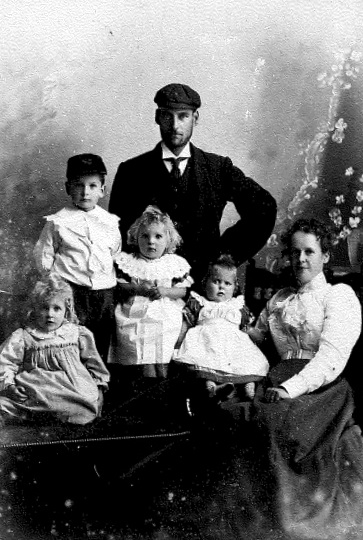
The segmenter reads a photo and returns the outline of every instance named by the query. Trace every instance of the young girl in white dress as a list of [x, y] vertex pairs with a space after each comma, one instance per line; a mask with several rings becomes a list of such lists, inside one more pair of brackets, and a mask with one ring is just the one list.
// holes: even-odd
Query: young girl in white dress
[[237, 268], [232, 258], [228, 255], [222, 255], [212, 262], [202, 284], [205, 292], [205, 297], [192, 291], [185, 309], [185, 337], [174, 357], [175, 363], [185, 365], [197, 378], [201, 378], [205, 383], [204, 388], [210, 396], [223, 400], [233, 393], [235, 385], [242, 385], [247, 398], [252, 399], [255, 393], [255, 382], [262, 379], [267, 374], [269, 366], [266, 358], [243, 329], [249, 323], [249, 312], [245, 306], [244, 296], [239, 294], [237, 275]]
[[96, 348], [93, 335], [87, 328], [78, 325], [74, 309], [72, 289], [69, 284], [57, 276], [53, 275], [36, 284], [30, 298], [31, 307], [27, 325], [14, 331], [0, 347], [0, 419], [4, 422], [17, 420], [49, 420], [54, 419], [75, 424], [87, 424], [100, 415], [103, 399], [103, 391], [108, 388], [109, 374]]
[[[118, 286], [119, 300], [115, 312], [116, 325], [110, 348], [108, 361], [112, 371], [112, 376], [119, 377], [116, 365], [127, 368], [126, 379], [132, 381], [138, 378], [158, 379], [166, 377], [168, 368], [182, 325], [182, 310], [185, 304], [183, 300], [193, 281], [189, 274], [190, 266], [186, 260], [174, 253], [181, 242], [181, 238], [169, 216], [161, 212], [155, 207], [149, 206], [129, 229], [127, 243], [135, 249], [133, 253], [122, 252], [116, 262], [118, 269]], [[125, 373], [124, 369], [121, 379]]]

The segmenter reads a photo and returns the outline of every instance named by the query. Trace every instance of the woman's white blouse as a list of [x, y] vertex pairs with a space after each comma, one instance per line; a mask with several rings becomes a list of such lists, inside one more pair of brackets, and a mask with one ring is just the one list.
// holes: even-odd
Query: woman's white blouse
[[312, 358], [300, 373], [287, 380], [282, 385], [292, 398], [311, 392], [335, 380], [342, 372], [348, 360], [361, 331], [361, 308], [359, 300], [351, 287], [345, 284], [332, 285], [327, 283], [324, 274], [320, 273], [309, 283], [297, 290], [286, 288], [277, 292], [269, 302], [259, 317], [254, 330], [255, 337], [259, 340], [270, 333], [279, 354], [282, 359], [311, 356]]

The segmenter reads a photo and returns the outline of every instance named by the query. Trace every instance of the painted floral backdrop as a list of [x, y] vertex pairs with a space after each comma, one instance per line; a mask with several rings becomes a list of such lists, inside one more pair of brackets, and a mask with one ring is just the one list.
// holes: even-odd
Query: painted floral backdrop
[[315, 136], [300, 151], [303, 162], [301, 183], [290, 203], [284, 209], [280, 206], [274, 232], [263, 251], [265, 259], [262, 263], [269, 271], [278, 272], [282, 263], [280, 235], [297, 217], [316, 217], [330, 224], [335, 238], [334, 264], [358, 271], [363, 260], [363, 237], [361, 233], [363, 202], [363, 154], [361, 146], [363, 142], [363, 116], [361, 111], [358, 76], [361, 66], [362, 53], [356, 50], [338, 50], [334, 55], [335, 61], [330, 69], [319, 74], [316, 81], [317, 88], [330, 89], [330, 96], [325, 120], [318, 126]]

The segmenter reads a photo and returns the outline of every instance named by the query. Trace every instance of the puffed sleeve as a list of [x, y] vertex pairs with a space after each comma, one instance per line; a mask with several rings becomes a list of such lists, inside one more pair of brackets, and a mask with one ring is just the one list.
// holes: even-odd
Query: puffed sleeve
[[96, 348], [94, 337], [91, 331], [85, 327], [81, 326], [79, 328], [79, 335], [80, 357], [82, 362], [95, 380], [98, 386], [107, 389], [110, 378], [110, 375]]
[[360, 303], [352, 288], [344, 284], [338, 284], [332, 287], [325, 300], [325, 316], [318, 350], [314, 357], [299, 373], [286, 381], [282, 385], [292, 398], [315, 391], [322, 386], [331, 383], [341, 374], [350, 356], [352, 350], [360, 334], [361, 328], [361, 308]]
[[23, 331], [22, 329], [18, 329], [6, 339], [0, 347], [0, 391], [5, 390], [10, 385], [15, 383], [15, 376], [20, 370], [23, 363], [24, 351], [24, 344]]
[[58, 243], [54, 223], [51, 221], [47, 221], [34, 248], [33, 254], [34, 256], [36, 266], [38, 270], [41, 274], [45, 274], [50, 272], [53, 266]]
[[172, 285], [178, 287], [184, 287], [189, 288], [193, 285], [194, 281], [190, 274], [190, 266], [188, 262], [183, 258], [179, 256], [175, 255], [173, 256], [177, 259], [176, 276], [172, 280]]

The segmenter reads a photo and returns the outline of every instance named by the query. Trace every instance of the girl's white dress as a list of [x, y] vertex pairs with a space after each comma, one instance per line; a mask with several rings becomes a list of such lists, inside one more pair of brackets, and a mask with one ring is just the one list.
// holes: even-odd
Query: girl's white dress
[[[116, 325], [110, 348], [108, 362], [128, 366], [142, 366], [169, 363], [182, 326], [182, 312], [185, 302], [181, 299], [175, 300], [165, 297], [153, 301], [149, 297], [135, 295], [122, 303], [118, 303], [115, 310]], [[118, 281], [139, 283], [146, 281], [167, 287], [175, 286], [180, 287], [190, 287], [193, 281], [189, 274], [190, 266], [184, 258], [174, 254], [166, 254], [157, 259], [147, 259], [138, 254], [131, 254], [123, 252], [116, 262], [123, 277]]]
[[219, 382], [229, 381], [239, 383], [259, 380], [267, 374], [269, 366], [267, 359], [246, 333], [240, 329], [243, 309], [245, 304], [243, 295], [221, 302], [210, 301], [196, 293], [192, 291], [189, 304], [192, 311], [198, 311], [196, 326], [189, 329], [179, 350], [174, 357], [175, 361], [186, 365], [195, 371], [198, 376]]

